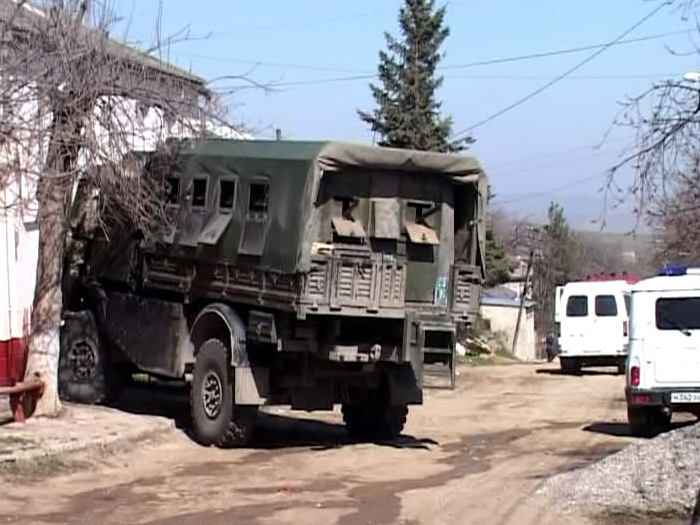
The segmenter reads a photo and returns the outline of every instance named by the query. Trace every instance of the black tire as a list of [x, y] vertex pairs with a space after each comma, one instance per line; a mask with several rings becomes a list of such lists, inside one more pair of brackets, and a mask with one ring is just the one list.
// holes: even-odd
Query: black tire
[[108, 356], [100, 340], [98, 329], [93, 315], [89, 310], [73, 313], [70, 318], [66, 319], [61, 330], [59, 363], [58, 370], [58, 391], [61, 400], [86, 404], [104, 403], [110, 399], [110, 387], [107, 376], [108, 364]]
[[408, 416], [408, 405], [391, 406], [381, 398], [384, 396], [370, 396], [364, 403], [350, 405], [345, 403], [342, 407], [343, 419], [349, 434], [355, 439], [363, 441], [391, 440], [397, 438], [403, 431]]
[[639, 437], [653, 437], [656, 433], [657, 427], [654, 409], [650, 407], [628, 406], [627, 409], [629, 429], [632, 436]]
[[575, 374], [579, 374], [581, 370], [581, 363], [577, 358], [560, 357], [560, 363], [561, 371], [565, 374], [573, 375]]
[[[202, 344], [196, 356], [190, 393], [190, 404], [195, 436], [199, 443], [206, 446], [214, 445], [225, 448], [245, 445], [249, 442], [257, 413], [257, 407], [234, 407], [233, 398], [233, 377], [231, 373], [226, 346], [219, 339], [209, 339]], [[205, 401], [205, 393], [208, 398], [210, 402]]]
[[257, 406], [233, 406], [231, 419], [222, 439], [216, 444], [222, 448], [231, 448], [244, 446], [250, 443], [258, 412]]

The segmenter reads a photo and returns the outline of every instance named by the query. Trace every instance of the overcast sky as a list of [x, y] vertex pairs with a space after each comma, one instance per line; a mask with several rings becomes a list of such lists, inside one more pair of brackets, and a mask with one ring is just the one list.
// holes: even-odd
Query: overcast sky
[[[169, 35], [187, 26], [192, 36], [206, 38], [173, 44], [168, 59], [208, 79], [246, 73], [257, 82], [280, 84], [273, 93], [248, 88], [227, 98], [234, 117], [257, 129], [257, 137], [273, 138], [276, 126], [290, 139], [335, 139], [370, 142], [372, 137], [356, 114], [356, 108], [371, 109], [373, 104], [366, 77], [376, 72], [377, 51], [384, 46], [383, 31], [396, 32], [399, 0], [198, 0], [163, 0], [162, 34]], [[486, 168], [502, 208], [517, 214], [543, 219], [550, 200], [561, 202], [572, 225], [592, 229], [604, 206], [599, 190], [603, 173], [616, 159], [632, 134], [631, 130], [616, 130], [600, 149], [592, 149], [601, 142], [625, 96], [640, 93], [656, 80], [678, 77], [699, 67], [689, 34], [661, 35], [690, 28], [678, 12], [668, 8], [653, 16], [624, 39], [652, 38], [611, 47], [567, 78], [510, 111], [472, 130], [476, 141], [471, 150]], [[608, 43], [633, 26], [658, 5], [657, 0], [450, 0], [447, 18], [452, 32], [445, 44], [443, 108], [454, 117], [455, 131], [470, 127], [526, 96], [590, 55], [595, 49], [540, 58], [476, 66], [472, 63]], [[159, 0], [117, 0], [118, 13], [130, 20], [129, 39], [148, 39], [154, 32]], [[623, 231], [634, 223], [628, 210], [608, 210], [608, 231]], [[223, 90], [242, 84], [238, 81], [224, 79], [212, 85]], [[682, 54], [673, 56], [668, 47]]]

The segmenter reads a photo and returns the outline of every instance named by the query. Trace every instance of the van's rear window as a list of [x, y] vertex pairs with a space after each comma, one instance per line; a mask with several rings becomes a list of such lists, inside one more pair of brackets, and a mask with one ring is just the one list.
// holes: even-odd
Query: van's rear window
[[611, 295], [599, 295], [595, 297], [595, 312], [596, 316], [601, 317], [613, 317], [617, 316], [618, 312], [615, 296]]
[[656, 301], [656, 325], [659, 330], [700, 330], [700, 297], [683, 297], [681, 298], [661, 298]]
[[588, 297], [579, 295], [577, 296], [570, 296], [567, 301], [566, 312], [566, 317], [586, 317], [588, 314]]

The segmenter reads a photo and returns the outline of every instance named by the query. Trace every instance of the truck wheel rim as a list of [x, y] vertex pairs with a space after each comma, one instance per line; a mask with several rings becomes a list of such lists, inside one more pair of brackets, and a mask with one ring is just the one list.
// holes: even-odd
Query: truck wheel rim
[[75, 378], [81, 380], [86, 380], [94, 376], [96, 372], [97, 362], [97, 358], [95, 350], [89, 342], [85, 341], [77, 341], [72, 346], [68, 355], [70, 369]]
[[221, 382], [217, 374], [210, 372], [204, 378], [202, 390], [202, 398], [205, 414], [212, 419], [217, 417], [221, 410], [222, 400], [222, 393], [223, 391]]

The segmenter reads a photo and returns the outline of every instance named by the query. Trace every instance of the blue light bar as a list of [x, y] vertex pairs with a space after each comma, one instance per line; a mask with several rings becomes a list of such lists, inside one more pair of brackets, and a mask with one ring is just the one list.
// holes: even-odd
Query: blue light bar
[[662, 276], [671, 276], [686, 275], [689, 267], [686, 265], [667, 265], [665, 264], [659, 271], [657, 275]]

